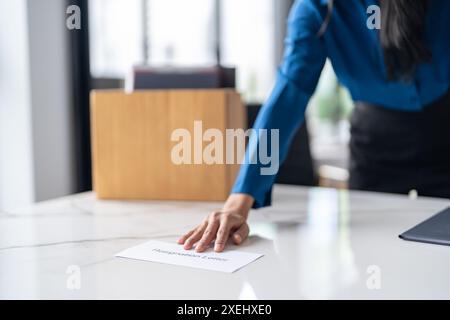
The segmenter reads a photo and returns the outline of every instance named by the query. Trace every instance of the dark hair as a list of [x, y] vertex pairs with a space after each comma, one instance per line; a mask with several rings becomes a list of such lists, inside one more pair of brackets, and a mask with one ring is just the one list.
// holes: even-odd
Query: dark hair
[[[428, 4], [428, 0], [380, 0], [381, 14], [381, 19], [380, 42], [384, 53], [384, 57], [387, 73], [389, 80], [402, 79], [409, 79], [412, 75], [420, 63], [426, 62], [431, 59], [431, 53], [426, 46], [424, 37], [425, 31], [425, 23]], [[332, 15], [334, 0], [329, 0], [328, 7], [328, 14], [318, 34], [319, 36], [324, 33]]]

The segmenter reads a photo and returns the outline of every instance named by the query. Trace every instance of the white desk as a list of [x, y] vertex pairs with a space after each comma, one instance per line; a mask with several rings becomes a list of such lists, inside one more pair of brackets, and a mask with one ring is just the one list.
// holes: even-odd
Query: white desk
[[[292, 187], [276, 186], [273, 207], [252, 212], [251, 220], [252, 237], [242, 247], [247, 251], [265, 253], [264, 257], [233, 274], [228, 274], [146, 262], [113, 258], [114, 254], [123, 249], [151, 239], [175, 241], [180, 234], [196, 225], [209, 212], [221, 204], [212, 203], [145, 201], [128, 202], [118, 201], [97, 201], [91, 192], [45, 202], [23, 209], [0, 214], [0, 298], [75, 298], [200, 299], [249, 299], [360, 298], [364, 299], [419, 298], [450, 298], [450, 247], [407, 242], [399, 239], [398, 234], [450, 205], [450, 200], [421, 198], [411, 201], [405, 196]], [[81, 271], [81, 289], [68, 290], [66, 269], [71, 265], [78, 265]], [[369, 283], [382, 285], [379, 290], [366, 286], [369, 278], [374, 281]], [[376, 273], [368, 274], [368, 268], [374, 265]], [[380, 281], [374, 278], [380, 270]]]

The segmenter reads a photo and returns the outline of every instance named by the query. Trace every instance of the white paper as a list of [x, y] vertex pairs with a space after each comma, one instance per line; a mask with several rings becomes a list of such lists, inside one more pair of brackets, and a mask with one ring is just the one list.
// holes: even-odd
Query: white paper
[[198, 253], [193, 250], [185, 250], [182, 245], [158, 241], [151, 241], [129, 248], [115, 255], [118, 257], [148, 261], [204, 269], [231, 273], [260, 258], [263, 254], [252, 253], [235, 250], [226, 251], [219, 253], [209, 250], [206, 252]]

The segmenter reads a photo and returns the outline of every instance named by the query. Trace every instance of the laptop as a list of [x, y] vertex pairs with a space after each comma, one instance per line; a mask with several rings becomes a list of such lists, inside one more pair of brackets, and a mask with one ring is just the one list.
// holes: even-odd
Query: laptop
[[398, 236], [405, 240], [435, 244], [444, 245], [450, 245], [450, 207], [449, 207], [407, 231]]

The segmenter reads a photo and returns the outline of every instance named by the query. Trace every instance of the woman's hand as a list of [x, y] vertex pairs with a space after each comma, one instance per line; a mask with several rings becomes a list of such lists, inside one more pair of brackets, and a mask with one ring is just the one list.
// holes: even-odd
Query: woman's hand
[[246, 221], [250, 210], [254, 201], [253, 197], [245, 194], [231, 194], [228, 198], [222, 210], [213, 212], [206, 217], [201, 224], [181, 237], [178, 241], [179, 244], [183, 244], [185, 249], [190, 250], [197, 242], [196, 249], [197, 252], [202, 252], [206, 250], [215, 239], [214, 251], [218, 252], [223, 251], [230, 236], [236, 245], [241, 244], [247, 237], [249, 232], [249, 228]]

